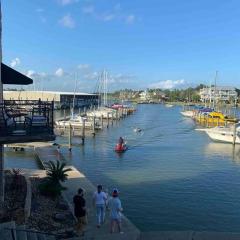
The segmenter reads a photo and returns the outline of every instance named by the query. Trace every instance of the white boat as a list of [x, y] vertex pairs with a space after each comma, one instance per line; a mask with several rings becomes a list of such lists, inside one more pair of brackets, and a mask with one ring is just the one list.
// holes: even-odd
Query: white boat
[[194, 111], [190, 110], [185, 110], [187, 111], [182, 111], [181, 114], [186, 117], [193, 117], [194, 115]]
[[105, 107], [100, 107], [100, 108], [94, 111], [88, 112], [87, 111], [87, 116], [90, 117], [94, 117], [99, 118], [103, 117], [105, 119], [109, 118], [109, 119], [113, 118], [114, 119], [118, 116], [116, 116], [117, 114], [116, 113], [117, 111], [113, 109]]
[[[72, 126], [74, 128], [79, 128], [83, 127], [83, 122], [85, 122], [85, 127], [88, 128], [93, 128], [93, 120], [88, 119], [84, 117], [79, 116], [75, 116], [67, 120], [60, 120], [55, 122], [56, 126], [59, 127], [65, 128], [66, 127]], [[98, 120], [95, 120], [95, 129], [101, 129], [101, 126]]]
[[165, 104], [165, 107], [170, 108], [174, 106], [175, 105], [169, 104]]
[[234, 126], [228, 127], [216, 127], [208, 129], [205, 129], [205, 131], [210, 138], [215, 141], [229, 143], [233, 143], [235, 139], [235, 143], [237, 144], [240, 144], [240, 124], [237, 124], [236, 129], [236, 134], [234, 134]]

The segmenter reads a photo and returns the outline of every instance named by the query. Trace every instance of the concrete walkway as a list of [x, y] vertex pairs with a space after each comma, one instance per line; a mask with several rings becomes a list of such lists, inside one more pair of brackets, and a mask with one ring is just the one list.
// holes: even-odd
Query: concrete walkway
[[[81, 186], [85, 191], [85, 197], [87, 205], [88, 213], [88, 223], [85, 229], [85, 235], [83, 239], [90, 239], [95, 240], [99, 239], [103, 240], [103, 239], [107, 240], [114, 239], [119, 240], [117, 239], [132, 240], [139, 239], [140, 235], [140, 231], [125, 217], [123, 215], [123, 219], [122, 223], [124, 234], [115, 233], [111, 234], [109, 232], [110, 226], [108, 212], [106, 214], [106, 221], [103, 226], [99, 230], [96, 226], [96, 213], [94, 208], [92, 205], [92, 198], [93, 194], [96, 189], [90, 181], [81, 173], [75, 168], [71, 166], [72, 171], [68, 173], [69, 176], [67, 181], [63, 184], [68, 188], [64, 193], [64, 196], [73, 210], [73, 205], [72, 200], [77, 191]], [[123, 207], [124, 209], [124, 202]]]

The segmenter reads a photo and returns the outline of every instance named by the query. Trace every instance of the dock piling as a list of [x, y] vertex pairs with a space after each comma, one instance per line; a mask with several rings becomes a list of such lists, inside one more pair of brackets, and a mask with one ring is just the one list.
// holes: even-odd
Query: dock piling
[[64, 121], [66, 121], [66, 109], [64, 107]]
[[103, 129], [103, 124], [104, 126], [103, 119], [103, 115], [101, 115], [101, 129]]
[[109, 126], [109, 111], [107, 114], [107, 129]]
[[72, 149], [72, 127], [70, 123], [69, 128], [69, 151], [73, 150]]
[[85, 119], [83, 119], [82, 133], [82, 145], [86, 144], [85, 143]]
[[96, 119], [94, 115], [93, 118], [93, 134], [92, 132], [93, 136], [95, 136], [95, 125]]
[[235, 122], [233, 132], [233, 144], [235, 147], [236, 139], [237, 129], [237, 125]]

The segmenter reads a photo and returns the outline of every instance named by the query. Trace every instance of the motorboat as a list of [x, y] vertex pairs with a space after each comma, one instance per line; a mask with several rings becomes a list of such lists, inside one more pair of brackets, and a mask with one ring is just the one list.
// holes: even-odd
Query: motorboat
[[[205, 131], [210, 138], [215, 141], [229, 143], [233, 143], [240, 144], [240, 123], [239, 123], [235, 126], [233, 125], [229, 127], [216, 127], [208, 129], [205, 129]], [[236, 131], [235, 129], [236, 126]]]
[[194, 111], [192, 110], [188, 110], [184, 111], [181, 111], [181, 114], [185, 117], [193, 117], [194, 115]]
[[170, 108], [174, 106], [173, 104], [165, 104], [165, 107]]
[[238, 119], [226, 116], [223, 113], [214, 111], [211, 112], [201, 112], [196, 116], [196, 120], [200, 122], [205, 122], [210, 124], [221, 125], [225, 125], [226, 122], [232, 123], [236, 123]]

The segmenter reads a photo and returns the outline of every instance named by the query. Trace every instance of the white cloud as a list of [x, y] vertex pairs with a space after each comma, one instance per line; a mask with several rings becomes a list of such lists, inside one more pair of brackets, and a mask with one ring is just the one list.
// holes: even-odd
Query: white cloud
[[115, 17], [115, 15], [113, 14], [107, 14], [102, 16], [102, 20], [106, 22], [109, 21], [113, 20]]
[[82, 12], [86, 14], [90, 14], [94, 13], [94, 6], [92, 5], [88, 5], [90, 6], [85, 6], [82, 8]]
[[59, 0], [60, 4], [64, 6], [67, 5], [78, 2], [78, 0]]
[[97, 79], [98, 75], [99, 75], [98, 72], [94, 71], [96, 72], [91, 72], [87, 74], [86, 73], [83, 77], [87, 80], [93, 80]]
[[153, 88], [168, 89], [173, 89], [181, 87], [183, 87], [186, 83], [187, 82], [183, 79], [179, 79], [181, 80], [170, 80], [160, 81], [156, 83], [150, 84], [150, 86], [148, 87]]
[[63, 26], [69, 28], [74, 28], [75, 26], [75, 22], [73, 18], [72, 18], [70, 14], [67, 14], [69, 15], [65, 15], [62, 19], [60, 19], [59, 23]]
[[11, 61], [10, 66], [13, 68], [19, 65], [20, 65], [21, 62], [19, 58], [17, 57]]
[[127, 74], [117, 73], [119, 74], [111, 75], [109, 77], [110, 83], [128, 83], [136, 78], [136, 76], [132, 74]]
[[62, 68], [58, 68], [55, 73], [56, 76], [58, 77], [62, 77], [64, 74], [64, 70]]
[[31, 78], [37, 73], [33, 70], [28, 70], [26, 74], [27, 76], [27, 77]]
[[91, 66], [88, 64], [80, 64], [76, 67], [79, 69], [87, 69]]
[[127, 24], [131, 24], [134, 23], [135, 19], [136, 19], [135, 15], [131, 14], [132, 15], [128, 15], [126, 18], [126, 22]]

